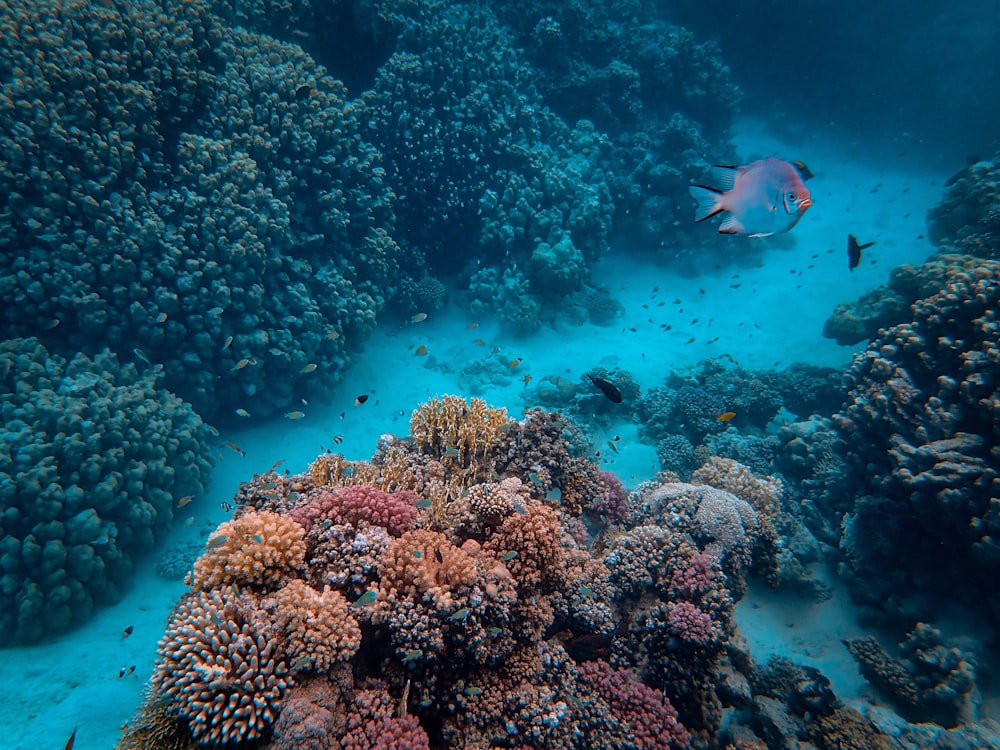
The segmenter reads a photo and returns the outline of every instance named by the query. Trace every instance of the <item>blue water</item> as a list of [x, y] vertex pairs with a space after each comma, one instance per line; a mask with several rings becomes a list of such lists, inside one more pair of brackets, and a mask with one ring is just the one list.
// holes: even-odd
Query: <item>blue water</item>
[[[752, 574], [720, 557], [728, 605], [692, 599], [725, 633], [707, 646], [670, 634], [681, 588], [670, 582], [671, 558], [638, 597], [593, 570], [618, 564], [613, 548], [645, 519], [699, 549], [714, 549], [705, 517], [643, 516], [641, 493], [616, 527], [594, 497], [570, 507], [570, 479], [547, 487], [543, 462], [494, 461], [474, 485], [512, 476], [558, 511], [592, 568], [539, 588], [519, 580], [520, 604], [437, 612], [425, 597], [406, 604], [442, 633], [466, 632], [425, 665], [402, 613], [366, 625], [340, 718], [362, 690], [382, 691], [393, 722], [407, 714], [433, 747], [686, 747], [683, 733], [636, 740], [653, 722], [588, 689], [572, 664], [596, 660], [633, 670], [632, 691], [655, 689], [704, 746], [740, 741], [779, 746], [763, 715], [776, 715], [823, 747], [817, 715], [861, 725], [859, 746], [875, 746], [878, 733], [904, 747], [997, 747], [995, 530], [998, 373], [990, 306], [997, 296], [1000, 157], [995, 156], [1000, 24], [994, 4], [833, 3], [577, 2], [355, 2], [317, 3], [13, 1], [0, 9], [0, 305], [3, 432], [0, 449], [0, 622], [3, 748], [58, 746], [75, 732], [75, 750], [114, 747], [156, 679], [166, 621], [189, 588], [182, 580], [219, 524], [246, 513], [246, 482], [272, 468], [303, 486], [284, 499], [311, 498], [303, 472], [324, 452], [368, 462], [389, 434], [405, 439], [413, 411], [443, 393], [481, 399], [518, 420], [532, 407], [560, 411], [580, 427], [573, 444], [588, 471], [613, 473], [629, 491], [690, 477], [712, 455], [736, 459], [784, 482], [770, 537], [759, 540]], [[751, 165], [768, 156], [799, 163], [812, 204], [789, 232], [763, 237], [719, 234], [719, 217], [695, 224], [689, 184], [712, 185], [712, 164]], [[836, 307], [874, 293], [881, 307], [848, 344], [822, 333]], [[257, 741], [231, 739], [224, 747], [339, 747], [345, 728], [328, 719], [328, 745], [309, 744], [271, 716]], [[844, 646], [874, 636], [896, 681], [919, 686], [912, 694], [880, 683]], [[331, 688], [294, 654], [299, 673], [274, 701], [275, 715], [296, 716], [303, 691]], [[517, 686], [507, 682], [513, 642], [544, 664]], [[480, 637], [495, 645], [489, 667], [474, 667], [464, 646]], [[882, 381], [861, 366], [866, 352], [900, 367]], [[924, 358], [892, 345], [895, 325], [919, 338]], [[533, 724], [489, 687], [541, 708]], [[190, 704], [174, 696], [167, 716], [187, 732]], [[240, 581], [258, 607], [281, 586]], [[849, 269], [846, 235], [874, 244]], [[624, 402], [603, 397], [587, 375], [615, 383]], [[796, 673], [767, 673], [772, 656], [796, 662]], [[956, 264], [982, 279], [977, 304]], [[944, 271], [935, 253], [970, 253]], [[767, 564], [778, 559], [783, 583], [769, 586]], [[435, 522], [461, 544], [469, 529]], [[319, 563], [292, 576], [325, 580]], [[529, 625], [554, 607], [548, 631]], [[926, 309], [936, 304], [950, 311], [935, 324]], [[278, 649], [294, 649], [272, 622]], [[597, 737], [573, 738], [578, 721]], [[513, 571], [530, 556], [505, 556]], [[738, 198], [772, 200], [764, 189]], [[948, 294], [972, 298], [948, 308]]]

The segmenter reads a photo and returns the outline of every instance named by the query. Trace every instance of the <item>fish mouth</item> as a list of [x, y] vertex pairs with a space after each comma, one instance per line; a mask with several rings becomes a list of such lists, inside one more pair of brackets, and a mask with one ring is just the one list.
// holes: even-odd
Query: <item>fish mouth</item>
[[800, 213], [804, 213], [812, 204], [811, 198], [802, 198], [799, 203], [799, 209]]

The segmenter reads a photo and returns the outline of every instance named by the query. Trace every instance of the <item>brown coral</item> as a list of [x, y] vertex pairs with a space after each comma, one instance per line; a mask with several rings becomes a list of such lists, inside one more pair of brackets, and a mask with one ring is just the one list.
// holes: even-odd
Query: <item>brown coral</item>
[[305, 531], [293, 518], [268, 511], [249, 512], [220, 525], [208, 541], [205, 553], [196, 561], [191, 582], [194, 587], [204, 591], [227, 584], [249, 584], [273, 588], [287, 578], [305, 567]]
[[208, 592], [193, 593], [180, 602], [172, 614], [158, 648], [158, 660], [151, 681], [154, 690], [169, 701], [200, 745], [234, 743], [259, 737], [274, 720], [282, 694], [289, 685], [286, 665], [277, 640], [268, 638], [256, 628], [248, 616], [255, 604], [229, 586]]
[[415, 410], [410, 421], [410, 432], [421, 452], [443, 459], [450, 458], [464, 468], [469, 469], [476, 460], [489, 457], [504, 443], [506, 431], [513, 422], [508, 418], [506, 409], [489, 407], [484, 400], [474, 398], [467, 402], [460, 396], [446, 395], [428, 401]]
[[300, 580], [294, 579], [262, 602], [262, 608], [273, 611], [274, 622], [286, 636], [285, 653], [293, 672], [304, 670], [326, 673], [340, 662], [348, 661], [361, 646], [361, 630], [346, 600], [340, 592], [326, 588], [321, 593]]

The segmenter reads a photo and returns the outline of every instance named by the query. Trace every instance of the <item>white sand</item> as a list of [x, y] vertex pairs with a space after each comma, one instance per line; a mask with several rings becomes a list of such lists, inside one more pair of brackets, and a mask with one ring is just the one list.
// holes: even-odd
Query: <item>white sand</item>
[[[790, 235], [774, 239], [717, 238], [762, 255], [751, 262], [720, 269], [706, 267], [702, 276], [687, 279], [649, 262], [635, 262], [613, 255], [601, 262], [599, 274], [626, 307], [625, 317], [610, 327], [585, 326], [543, 330], [525, 341], [501, 335], [491, 320], [470, 331], [471, 316], [451, 309], [418, 324], [378, 331], [328, 405], [303, 405], [307, 417], [295, 422], [279, 419], [259, 426], [249, 419], [245, 431], [224, 435], [247, 451], [244, 459], [225, 448], [208, 494], [188, 506], [197, 521], [189, 528], [180, 526], [166, 545], [201, 532], [226, 518], [218, 504], [231, 498], [239, 483], [285, 458], [284, 468], [299, 472], [339, 434], [344, 441], [335, 448], [352, 458], [369, 458], [381, 433], [407, 434], [410, 411], [431, 396], [447, 393], [465, 394], [456, 376], [465, 360], [480, 357], [495, 345], [523, 360], [515, 373], [533, 375], [536, 384], [547, 373], [575, 380], [594, 365], [619, 366], [633, 373], [644, 390], [661, 384], [670, 371], [693, 367], [702, 359], [727, 353], [749, 368], [768, 368], [800, 361], [840, 367], [848, 363], [853, 352], [821, 337], [822, 324], [835, 306], [885, 282], [890, 268], [904, 262], [921, 263], [932, 250], [922, 236], [926, 211], [940, 200], [942, 180], [960, 165], [941, 164], [935, 174], [897, 154], [870, 154], [829, 134], [810, 133], [793, 146], [779, 147], [750, 120], [740, 122], [738, 144], [747, 160], [771, 154], [806, 162], [816, 175], [810, 183], [814, 205]], [[5, 728], [0, 747], [15, 750], [61, 747], [75, 727], [79, 727], [75, 750], [109, 750], [140, 700], [141, 689], [152, 668], [166, 615], [184, 586], [155, 577], [155, 559], [148, 561], [119, 605], [101, 610], [83, 627], [48, 645], [5, 650], [0, 675], [0, 726]], [[856, 630], [843, 595], [819, 607], [752, 591], [737, 616], [760, 661], [773, 651], [819, 666], [845, 694], [855, 694], [860, 685], [838, 640]], [[608, 430], [621, 436], [619, 455], [601, 454], [628, 485], [653, 476], [658, 467], [653, 448], [635, 443], [635, 426], [624, 422]], [[521, 415], [523, 384], [515, 378], [510, 386], [489, 392], [487, 401]], [[854, 274], [847, 270], [846, 235], [877, 243]], [[120, 667], [136, 664], [136, 674], [118, 679]], [[453, 371], [445, 374], [428, 366], [434, 362], [450, 364]], [[364, 406], [352, 406], [359, 393], [373, 394]], [[415, 357], [411, 348], [424, 344], [429, 356]], [[123, 641], [121, 631], [134, 624], [134, 634]], [[603, 445], [607, 436], [595, 435], [595, 443]], [[666, 334], [659, 323], [674, 325]]]

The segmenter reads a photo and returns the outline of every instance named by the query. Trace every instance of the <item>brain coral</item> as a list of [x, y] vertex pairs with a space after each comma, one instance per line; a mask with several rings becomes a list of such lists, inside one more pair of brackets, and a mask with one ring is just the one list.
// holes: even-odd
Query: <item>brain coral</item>
[[0, 451], [0, 640], [32, 641], [56, 634], [89, 617], [96, 603], [113, 602], [131, 573], [133, 555], [148, 548], [172, 518], [175, 500], [204, 491], [211, 465], [208, 448], [208, 429], [188, 405], [163, 388], [160, 378], [150, 373], [139, 376], [132, 365], [120, 366], [115, 356], [105, 351], [92, 359], [80, 354], [68, 361], [50, 352], [36, 339], [15, 339], [0, 343], [0, 407], [4, 428]]
[[158, 659], [152, 678], [153, 689], [170, 702], [200, 745], [232, 744], [260, 737], [274, 721], [280, 699], [290, 684], [281, 643], [255, 628], [247, 613], [254, 603], [244, 600], [232, 587], [222, 587], [213, 591], [195, 593], [180, 602], [171, 617], [158, 649]]

